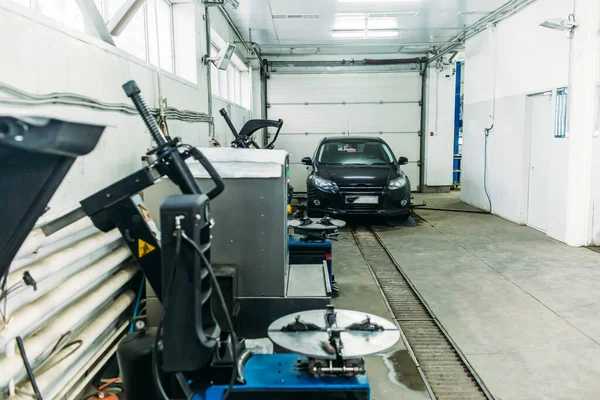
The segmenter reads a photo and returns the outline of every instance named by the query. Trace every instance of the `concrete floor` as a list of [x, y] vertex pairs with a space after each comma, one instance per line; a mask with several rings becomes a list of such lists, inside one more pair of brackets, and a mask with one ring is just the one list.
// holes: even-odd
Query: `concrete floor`
[[[376, 282], [370, 272], [350, 232], [342, 231], [338, 241], [334, 241], [334, 273], [340, 289], [340, 295], [332, 301], [339, 308], [355, 310], [374, 314], [392, 320], [392, 316], [388, 310]], [[413, 361], [410, 357], [403, 343], [399, 342], [387, 355], [366, 357], [366, 366], [371, 386], [371, 400], [418, 400], [430, 398]]]
[[[600, 399], [600, 254], [583, 248], [571, 248], [533, 229], [511, 223], [495, 216], [418, 210], [418, 214], [424, 219], [415, 228], [378, 228], [378, 233], [417, 289], [493, 394], [498, 399]], [[371, 285], [372, 279], [366, 267], [357, 261], [358, 255], [345, 235], [334, 247], [334, 259], [337, 267], [336, 276], [343, 292], [337, 304], [347, 308], [364, 309], [383, 316], [387, 312]], [[415, 204], [425, 199], [430, 207], [467, 208], [458, 199], [458, 193], [415, 196]], [[385, 398], [388, 389], [379, 395], [378, 384], [386, 384], [385, 379], [371, 375], [375, 398]]]

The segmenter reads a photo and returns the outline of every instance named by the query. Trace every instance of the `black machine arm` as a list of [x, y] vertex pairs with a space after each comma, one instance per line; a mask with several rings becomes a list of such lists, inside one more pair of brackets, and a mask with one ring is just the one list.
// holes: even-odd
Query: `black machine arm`
[[146, 208], [138, 194], [164, 176], [169, 177], [180, 189], [183, 194], [203, 194], [201, 189], [194, 178], [185, 160], [190, 157], [196, 159], [206, 170], [215, 184], [205, 195], [211, 200], [223, 191], [225, 185], [218, 173], [202, 153], [196, 147], [181, 144], [179, 138], [167, 141], [148, 109], [135, 82], [131, 81], [123, 85], [124, 90], [134, 103], [149, 131], [158, 146], [149, 152], [157, 157], [152, 164], [128, 176], [81, 201], [82, 209], [102, 231], [108, 231], [117, 227], [121, 232], [132, 253], [146, 275], [148, 280], [160, 299], [162, 299], [162, 281], [160, 269], [161, 251], [158, 236]]
[[104, 130], [104, 126], [100, 126], [68, 122], [56, 119], [40, 118], [18, 118], [0, 116], [0, 205], [0, 274], [0, 285], [13, 259], [37, 220], [46, 210], [46, 206], [78, 156], [87, 154], [94, 149]]
[[246, 122], [239, 133], [238, 133], [228, 115], [226, 110], [224, 108], [219, 111], [221, 115], [236, 138], [232, 143], [233, 147], [247, 148], [251, 145], [255, 148], [260, 149], [260, 146], [252, 139], [252, 135], [257, 131], [264, 128], [273, 127], [278, 128], [273, 139], [265, 148], [268, 149], [272, 149], [278, 137], [283, 125], [283, 120], [270, 120], [254, 119]]

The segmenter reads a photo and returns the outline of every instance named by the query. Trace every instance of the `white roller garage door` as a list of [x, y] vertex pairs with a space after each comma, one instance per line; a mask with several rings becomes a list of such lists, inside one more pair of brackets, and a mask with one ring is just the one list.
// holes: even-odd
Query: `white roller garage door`
[[406, 156], [410, 163], [402, 168], [410, 178], [413, 190], [417, 190], [419, 179], [418, 161], [420, 157], [421, 101], [421, 77], [418, 71], [409, 72], [386, 72], [319, 74], [296, 74], [272, 73], [268, 82], [268, 115], [270, 119], [284, 119], [284, 127], [275, 147], [289, 151], [290, 157], [291, 183], [298, 192], [306, 191], [305, 181], [307, 174], [306, 168], [300, 163], [303, 157], [312, 156], [319, 141], [325, 137], [338, 135], [361, 136], [380, 136], [390, 145], [397, 157]]

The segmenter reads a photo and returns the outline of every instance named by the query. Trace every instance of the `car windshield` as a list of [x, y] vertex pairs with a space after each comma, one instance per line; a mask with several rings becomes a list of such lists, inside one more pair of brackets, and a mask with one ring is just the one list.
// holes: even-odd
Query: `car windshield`
[[319, 150], [318, 158], [318, 162], [322, 164], [353, 165], [388, 165], [393, 163], [393, 158], [388, 146], [380, 142], [372, 141], [346, 140], [338, 140], [324, 143]]

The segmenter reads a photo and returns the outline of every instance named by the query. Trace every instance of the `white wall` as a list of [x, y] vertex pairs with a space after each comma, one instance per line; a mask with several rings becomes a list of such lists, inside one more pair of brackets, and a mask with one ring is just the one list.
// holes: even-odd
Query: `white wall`
[[453, 181], [454, 131], [456, 77], [453, 65], [445, 67], [440, 72], [436, 67], [429, 68], [427, 84], [426, 113], [426, 127], [423, 133], [426, 137], [425, 142], [425, 185], [430, 187], [439, 186], [451, 186]]
[[[32, 93], [71, 92], [114, 103], [130, 103], [120, 85], [133, 78], [138, 83], [149, 106], [157, 107], [157, 73], [155, 67], [99, 40], [64, 26], [29, 9], [17, 5], [9, 1], [0, 4], [0, 47], [11, 61], [0, 62], [0, 81], [7, 84]], [[70, 106], [16, 107], [0, 105], [0, 114], [9, 115], [14, 111], [55, 117], [108, 126], [97, 148], [89, 155], [78, 159], [51, 201], [49, 214], [59, 214], [76, 206], [78, 201], [142, 167], [141, 157], [150, 146], [151, 140], [140, 117], [113, 112], [105, 112]], [[200, 60], [202, 52], [198, 49], [203, 43], [201, 35], [194, 38], [193, 31], [187, 33], [196, 53], [198, 85], [166, 72], [162, 78], [163, 94], [168, 100], [169, 106], [203, 112], [207, 110], [207, 98], [204, 67]], [[171, 121], [169, 125], [172, 136], [181, 136], [186, 143], [204, 146], [208, 144], [208, 125], [204, 123], [190, 123]], [[202, 32], [202, 7], [191, 4], [175, 5], [188, 17], [188, 25], [194, 27], [196, 32]], [[1, 90], [0, 96], [7, 97]]]
[[[566, 86], [569, 81], [569, 54], [570, 42], [565, 34], [538, 26], [546, 18], [565, 17], [573, 12], [573, 0], [539, 0], [528, 7], [498, 24], [493, 32], [487, 31], [467, 41], [464, 105], [464, 140], [462, 170], [462, 200], [483, 209], [489, 209], [483, 186], [484, 150], [484, 128], [494, 125], [488, 140], [488, 186], [494, 213], [517, 223], [525, 223], [528, 185], [527, 172], [529, 157], [529, 139], [527, 127], [526, 99], [527, 95]], [[569, 139], [554, 139], [552, 151], [553, 159], [550, 174], [550, 191], [553, 195], [550, 200], [548, 235], [565, 241], [566, 202], [565, 187], [566, 172], [565, 163], [568, 158]]]

